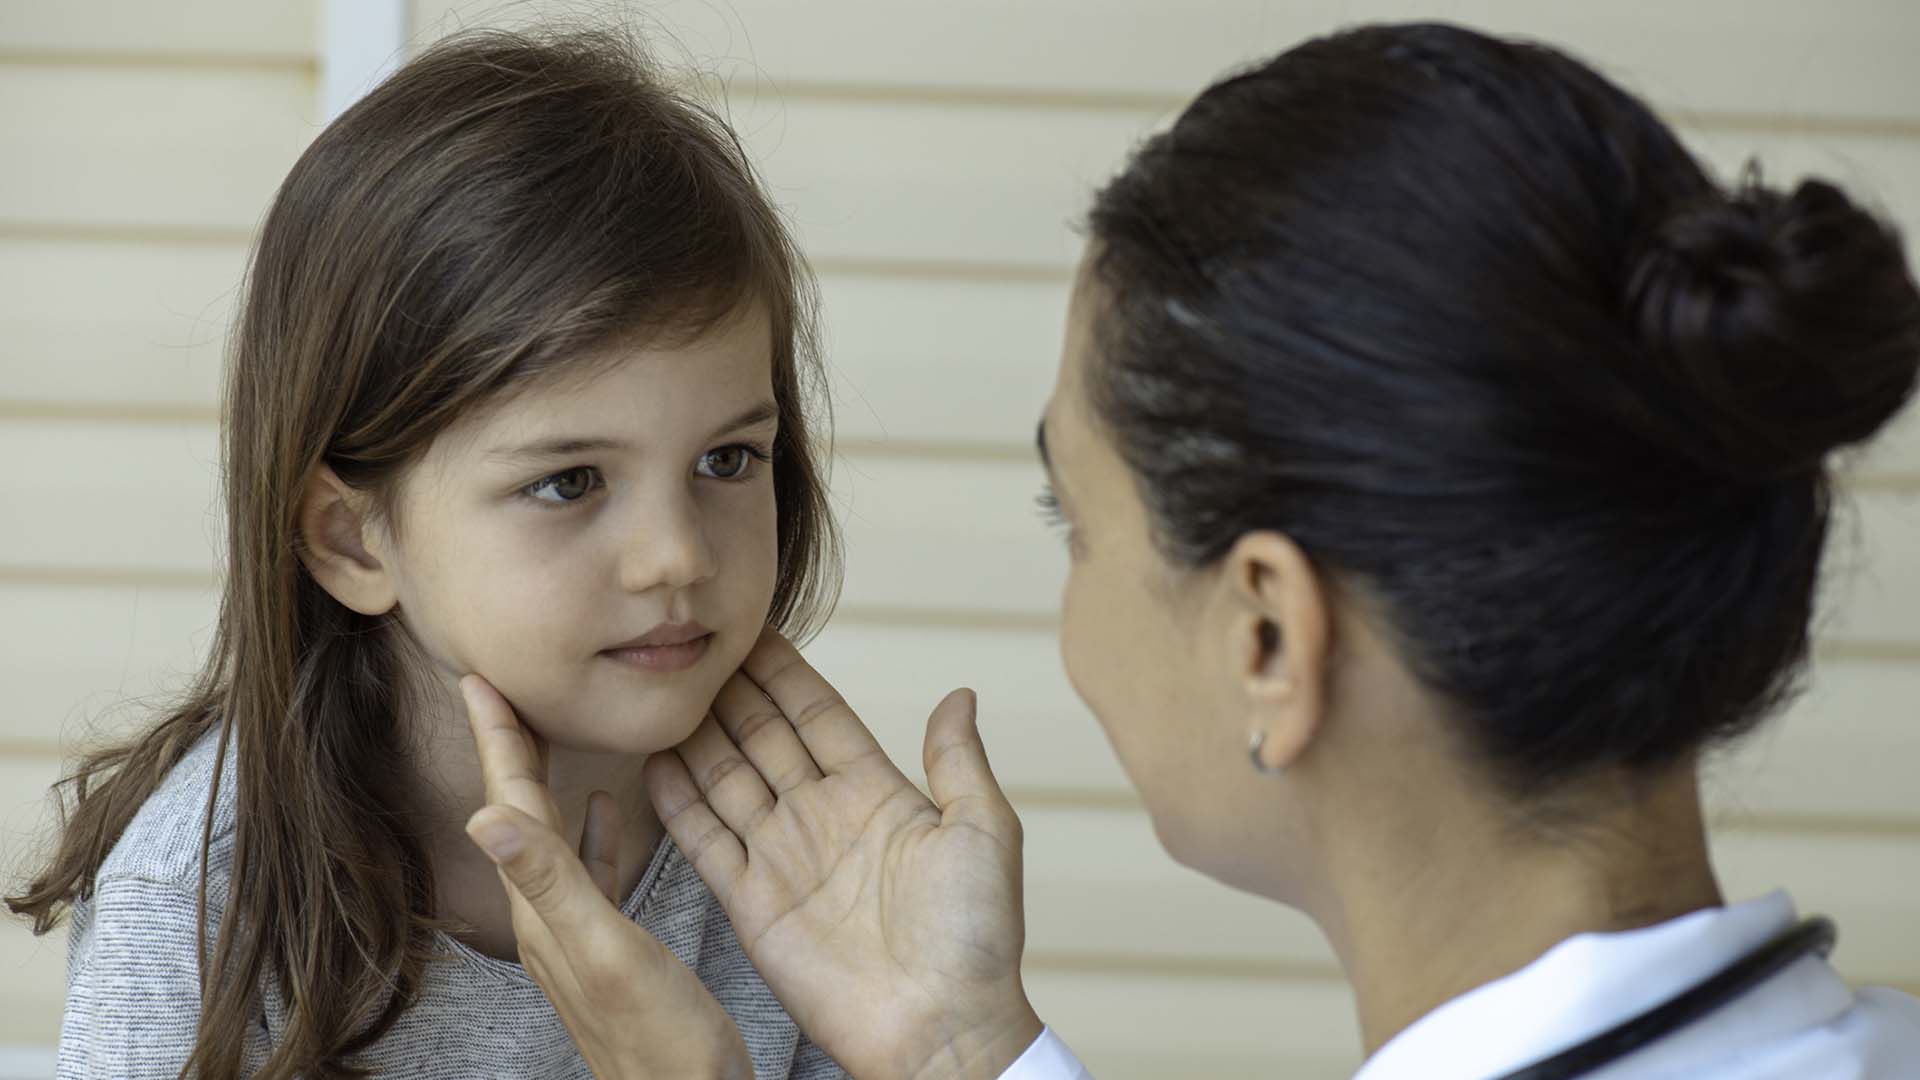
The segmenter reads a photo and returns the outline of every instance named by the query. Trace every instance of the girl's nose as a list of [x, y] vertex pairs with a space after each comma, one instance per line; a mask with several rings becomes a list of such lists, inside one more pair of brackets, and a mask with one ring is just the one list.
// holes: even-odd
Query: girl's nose
[[620, 568], [621, 586], [629, 591], [640, 592], [663, 586], [674, 589], [690, 587], [712, 578], [717, 571], [717, 559], [694, 500], [684, 495], [652, 502], [647, 511], [629, 526]]

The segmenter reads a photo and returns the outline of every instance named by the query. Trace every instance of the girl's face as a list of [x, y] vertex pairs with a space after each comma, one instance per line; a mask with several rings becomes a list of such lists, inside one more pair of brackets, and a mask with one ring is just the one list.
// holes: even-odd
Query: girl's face
[[393, 576], [398, 616], [445, 683], [476, 671], [500, 690], [527, 724], [559, 747], [647, 753], [679, 743], [697, 726], [724, 681], [746, 657], [768, 614], [777, 574], [776, 507], [770, 456], [779, 424], [771, 379], [771, 332], [764, 311], [740, 313], [695, 340], [615, 346], [586, 376], [531, 387], [444, 432], [402, 483], [380, 559]]

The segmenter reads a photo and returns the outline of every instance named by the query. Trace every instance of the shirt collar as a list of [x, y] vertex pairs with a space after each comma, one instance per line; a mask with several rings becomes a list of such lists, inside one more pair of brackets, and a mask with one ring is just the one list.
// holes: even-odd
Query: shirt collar
[[1630, 931], [1580, 934], [1559, 943], [1528, 966], [1440, 1005], [1397, 1035], [1367, 1060], [1353, 1080], [1443, 1080], [1500, 1075], [1551, 1055], [1683, 992], [1788, 928], [1795, 920], [1794, 906], [1784, 891], [1735, 905], [1704, 909], [1658, 925]]

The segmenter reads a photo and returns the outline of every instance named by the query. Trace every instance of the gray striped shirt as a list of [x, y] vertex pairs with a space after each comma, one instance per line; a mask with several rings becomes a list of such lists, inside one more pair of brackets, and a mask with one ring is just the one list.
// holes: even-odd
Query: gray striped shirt
[[[168, 1080], [178, 1075], [195, 1038], [200, 1001], [196, 915], [201, 834], [217, 743], [211, 736], [192, 749], [145, 804], [102, 866], [92, 898], [75, 907], [70, 938], [68, 992], [58, 1060], [58, 1077]], [[466, 1080], [477, 1077], [590, 1078], [591, 1074], [543, 993], [519, 965], [487, 957], [444, 935], [415, 1002], [359, 1062], [377, 1076], [404, 1076], [412, 1080]], [[759, 1079], [833, 1080], [845, 1075], [833, 1061], [804, 1038], [746, 958], [719, 904], [670, 840], [665, 839], [622, 911], [661, 940], [698, 975], [738, 1024]], [[216, 926], [226, 899], [234, 814], [231, 783], [223, 782], [215, 807], [208, 879], [209, 923]], [[249, 1073], [264, 1061], [285, 1016], [276, 987], [262, 986], [246, 1057]]]

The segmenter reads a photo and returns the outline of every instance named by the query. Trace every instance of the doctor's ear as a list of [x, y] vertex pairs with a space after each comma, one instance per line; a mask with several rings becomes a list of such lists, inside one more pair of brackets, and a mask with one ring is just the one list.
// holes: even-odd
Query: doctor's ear
[[301, 501], [298, 518], [298, 552], [303, 564], [316, 581], [341, 604], [364, 615], [384, 615], [398, 603], [392, 572], [383, 560], [371, 514], [372, 496], [345, 484], [331, 469], [322, 464], [309, 476]]
[[1261, 532], [1243, 535], [1225, 557], [1225, 579], [1235, 611], [1230, 621], [1228, 651], [1247, 706], [1248, 734], [1255, 766], [1264, 772], [1280, 771], [1299, 758], [1320, 728], [1326, 713], [1331, 615], [1321, 574], [1297, 544], [1281, 533]]

